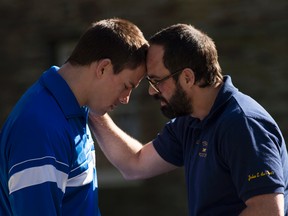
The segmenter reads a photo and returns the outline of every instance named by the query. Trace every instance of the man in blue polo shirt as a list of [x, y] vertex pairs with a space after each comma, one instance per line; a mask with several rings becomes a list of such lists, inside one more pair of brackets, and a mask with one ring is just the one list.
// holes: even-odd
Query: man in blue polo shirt
[[154, 140], [143, 145], [119, 129], [107, 115], [100, 118], [91, 113], [90, 122], [99, 144], [106, 155], [127, 179], [138, 179], [151, 177], [184, 166], [187, 188], [189, 211], [189, 216], [230, 216], [234, 215], [269, 216], [287, 215], [288, 203], [288, 161], [286, 147], [282, 134], [275, 121], [257, 102], [234, 87], [230, 76], [223, 76], [218, 61], [218, 55], [213, 40], [189, 24], [176, 24], [162, 30], [151, 37], [147, 58], [148, 80], [150, 84], [149, 93], [159, 100], [163, 114], [172, 119], [157, 136]]
[[132, 89], [136, 87], [146, 72], [145, 61], [148, 44], [142, 33], [135, 25], [128, 21], [114, 18], [100, 21], [92, 24], [80, 39], [71, 55], [65, 64], [59, 68], [54, 66], [47, 70], [41, 77], [22, 97], [13, 109], [1, 131], [0, 138], [0, 216], [18, 215], [29, 216], [51, 215], [100, 216], [98, 205], [98, 189], [95, 162], [95, 152], [93, 140], [87, 123], [88, 117], [88, 108], [96, 115], [101, 115], [121, 104], [128, 103]]

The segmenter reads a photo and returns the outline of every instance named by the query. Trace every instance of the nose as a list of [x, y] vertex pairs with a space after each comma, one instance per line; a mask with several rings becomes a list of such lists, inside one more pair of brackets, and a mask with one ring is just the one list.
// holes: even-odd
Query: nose
[[151, 85], [149, 85], [148, 90], [149, 95], [153, 96], [154, 95], [158, 93]]
[[123, 97], [119, 99], [120, 103], [123, 104], [128, 104], [129, 102], [130, 96], [129, 95], [124, 97]]
[[131, 93], [132, 90], [128, 91], [123, 92], [119, 99], [120, 103], [123, 104], [128, 104], [129, 102], [130, 97]]

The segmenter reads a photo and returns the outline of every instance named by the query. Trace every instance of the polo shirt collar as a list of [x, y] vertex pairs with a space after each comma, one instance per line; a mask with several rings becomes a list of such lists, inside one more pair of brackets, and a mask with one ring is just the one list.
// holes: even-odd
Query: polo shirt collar
[[224, 78], [224, 82], [220, 90], [219, 91], [215, 101], [208, 115], [209, 116], [206, 116], [203, 123], [208, 121], [209, 119], [213, 118], [214, 115], [217, 115], [217, 113], [221, 108], [231, 97], [238, 92], [238, 89], [233, 85], [231, 77], [229, 75], [225, 75]]
[[58, 73], [59, 67], [55, 66], [52, 66], [51, 68], [44, 72], [45, 73], [41, 76], [40, 81], [44, 87], [46, 87], [50, 92], [53, 96], [59, 105], [63, 112], [67, 118], [70, 117], [82, 116], [84, 115], [83, 110], [81, 108], [72, 91], [66, 82]]
[[225, 77], [224, 75], [224, 82], [220, 90], [219, 91], [218, 96], [217, 96], [214, 104], [211, 110], [212, 112], [215, 108], [216, 109], [229, 100], [234, 94], [238, 92], [238, 89], [233, 85], [232, 80], [230, 76], [226, 75]]

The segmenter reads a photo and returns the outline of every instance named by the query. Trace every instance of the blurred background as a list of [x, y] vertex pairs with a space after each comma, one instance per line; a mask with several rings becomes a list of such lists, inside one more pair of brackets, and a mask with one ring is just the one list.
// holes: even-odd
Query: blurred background
[[[52, 65], [61, 65], [66, 59], [81, 35], [91, 22], [106, 18], [117, 17], [128, 19], [140, 27], [147, 38], [160, 29], [179, 22], [191, 24], [205, 32], [214, 39], [219, 53], [219, 60], [224, 73], [232, 76], [234, 84], [243, 92], [253, 97], [266, 108], [278, 123], [286, 140], [288, 140], [288, 57], [287, 53], [288, 43], [288, 0], [200, 0], [149, 0], [143, 1], [119, 0], [0, 0], [0, 87], [0, 125], [2, 126], [8, 114], [18, 99], [31, 84], [38, 79], [41, 74]], [[182, 169], [152, 179], [140, 181], [125, 181], [116, 169], [106, 160], [101, 151], [97, 148], [97, 165], [99, 185], [100, 206], [103, 216], [125, 215], [150, 216], [164, 216], [187, 215], [187, 197], [184, 177]], [[145, 143], [154, 138], [167, 120], [160, 113], [159, 104], [150, 97], [147, 92], [148, 84], [144, 81], [132, 94], [129, 105], [122, 106], [111, 113], [116, 123], [133, 136]]]

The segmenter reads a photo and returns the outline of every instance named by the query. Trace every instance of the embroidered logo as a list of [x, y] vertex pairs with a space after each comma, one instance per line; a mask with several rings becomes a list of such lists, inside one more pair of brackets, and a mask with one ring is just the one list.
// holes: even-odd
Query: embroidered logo
[[201, 141], [197, 142], [197, 144], [200, 144], [199, 149], [199, 156], [202, 157], [207, 157], [207, 154], [208, 142], [206, 141], [199, 142]]

